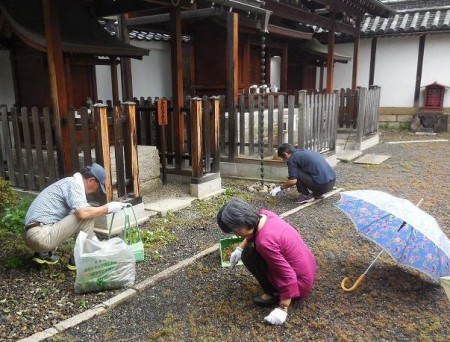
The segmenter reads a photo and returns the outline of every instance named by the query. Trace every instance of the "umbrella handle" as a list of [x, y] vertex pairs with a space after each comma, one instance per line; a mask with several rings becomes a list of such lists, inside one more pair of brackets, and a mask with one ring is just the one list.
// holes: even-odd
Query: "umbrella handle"
[[349, 292], [355, 290], [363, 280], [365, 276], [365, 274], [362, 274], [351, 287], [346, 287], [346, 284], [349, 280], [349, 278], [347, 277], [344, 278], [341, 283], [341, 287], [344, 291]]

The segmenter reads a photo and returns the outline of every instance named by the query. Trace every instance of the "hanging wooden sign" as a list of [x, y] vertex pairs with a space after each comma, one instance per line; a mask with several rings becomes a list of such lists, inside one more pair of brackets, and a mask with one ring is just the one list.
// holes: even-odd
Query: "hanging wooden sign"
[[167, 119], [168, 111], [168, 103], [167, 99], [163, 98], [164, 99], [159, 99], [157, 102], [158, 123], [160, 125], [167, 125], [168, 123], [168, 117]]

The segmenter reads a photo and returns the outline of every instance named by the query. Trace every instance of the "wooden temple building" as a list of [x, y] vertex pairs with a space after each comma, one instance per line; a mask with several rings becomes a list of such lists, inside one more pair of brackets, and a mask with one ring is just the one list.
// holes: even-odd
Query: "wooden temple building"
[[[113, 105], [145, 94], [133, 94], [131, 58], [140, 59], [150, 51], [129, 45], [129, 31], [136, 30], [166, 33], [171, 35], [172, 119], [175, 123], [176, 158], [182, 154], [182, 143], [186, 138], [182, 119], [186, 96], [225, 95], [227, 108], [235, 107], [238, 95], [248, 93], [253, 86], [268, 88], [273, 92], [291, 94], [301, 89], [325, 88], [330, 94], [333, 90], [333, 67], [335, 62], [353, 62], [352, 89], [356, 89], [360, 28], [361, 22], [367, 13], [374, 16], [387, 17], [392, 13], [391, 8], [376, 0], [171, 0], [0, 0], [0, 48], [10, 50], [14, 84], [15, 107], [50, 107], [56, 149], [60, 157], [58, 161], [59, 177], [74, 171], [73, 152], [74, 147], [69, 136], [68, 116], [71, 108], [86, 106], [86, 99], [97, 101], [94, 65], [110, 65], [112, 83]], [[335, 53], [335, 38], [341, 34], [355, 36], [353, 56], [342, 56]], [[275, 56], [280, 58], [280, 80], [275, 90], [270, 83], [270, 59]], [[117, 37], [112, 36], [98, 21], [104, 18], [117, 18], [118, 28]], [[316, 68], [326, 66], [325, 84], [316, 84]], [[182, 45], [182, 35], [189, 35], [192, 41], [187, 47]], [[120, 63], [120, 83], [117, 78], [117, 67]], [[119, 83], [121, 87], [122, 98], [119, 98]]]

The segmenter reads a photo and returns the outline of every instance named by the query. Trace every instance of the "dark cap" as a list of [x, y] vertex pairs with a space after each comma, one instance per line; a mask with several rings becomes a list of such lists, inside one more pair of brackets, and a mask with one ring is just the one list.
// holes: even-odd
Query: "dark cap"
[[100, 185], [101, 189], [104, 192], [102, 193], [106, 193], [105, 183], [106, 179], [106, 173], [104, 168], [100, 165], [96, 163], [91, 164], [93, 165], [87, 167], [87, 168], [92, 175], [96, 178]]

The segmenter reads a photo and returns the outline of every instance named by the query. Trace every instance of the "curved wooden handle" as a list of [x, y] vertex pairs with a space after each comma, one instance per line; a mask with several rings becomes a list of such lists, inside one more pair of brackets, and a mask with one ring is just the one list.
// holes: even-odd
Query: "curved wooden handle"
[[355, 290], [363, 280], [365, 276], [366, 275], [362, 274], [351, 287], [346, 287], [346, 284], [349, 280], [349, 278], [347, 277], [344, 278], [341, 283], [341, 287], [344, 291], [349, 292]]

